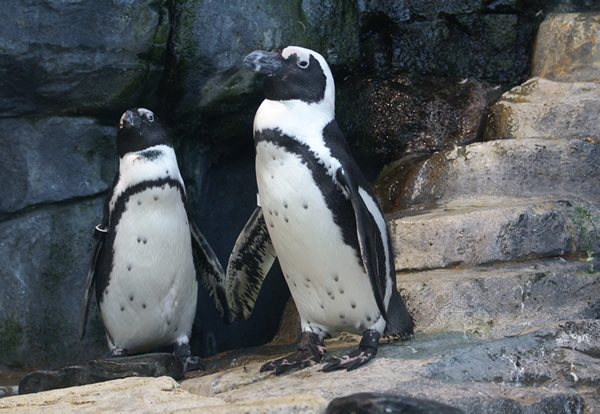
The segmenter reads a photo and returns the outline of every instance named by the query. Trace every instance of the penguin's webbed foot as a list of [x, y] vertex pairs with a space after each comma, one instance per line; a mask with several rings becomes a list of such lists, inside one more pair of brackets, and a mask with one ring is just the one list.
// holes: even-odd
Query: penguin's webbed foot
[[200, 357], [196, 356], [192, 356], [190, 347], [189, 342], [179, 344], [178, 342], [175, 346], [174, 354], [177, 356], [182, 363], [184, 368], [184, 373], [189, 371], [198, 370], [204, 370], [205, 367]]
[[345, 369], [349, 371], [353, 370], [363, 365], [376, 356], [378, 348], [378, 343], [380, 335], [377, 331], [371, 330], [365, 330], [358, 348], [347, 355], [340, 357], [333, 357], [326, 360], [327, 364], [321, 369], [325, 372], [328, 372], [341, 369]]
[[298, 368], [302, 369], [316, 364], [320, 362], [326, 351], [326, 349], [323, 344], [323, 340], [318, 335], [311, 332], [303, 332], [299, 344], [297, 352], [282, 358], [266, 363], [260, 368], [260, 372], [263, 372], [272, 370], [275, 375], [280, 375], [294, 368]]

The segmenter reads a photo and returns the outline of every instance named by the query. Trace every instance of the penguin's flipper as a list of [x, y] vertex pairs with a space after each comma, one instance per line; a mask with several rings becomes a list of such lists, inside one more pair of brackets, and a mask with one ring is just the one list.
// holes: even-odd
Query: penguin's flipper
[[276, 258], [276, 253], [269, 235], [261, 207], [257, 207], [244, 227], [237, 240], [228, 262], [226, 279], [227, 293], [227, 298], [234, 316], [243, 320], [249, 317], [253, 309], [262, 284]]
[[96, 241], [89, 262], [84, 285], [84, 291], [80, 306], [79, 333], [80, 341], [84, 338], [90, 307], [92, 299], [96, 275], [96, 265], [105, 239], [106, 231], [101, 224], [95, 228], [94, 237]]
[[192, 251], [197, 280], [204, 286], [212, 299], [217, 310], [221, 316], [226, 320], [230, 320], [230, 313], [225, 291], [225, 275], [221, 265], [213, 250], [188, 213], [188, 220], [190, 224], [190, 228], [192, 243]]
[[361, 256], [365, 270], [369, 277], [375, 298], [380, 312], [386, 321], [388, 320], [386, 308], [384, 301], [387, 274], [390, 270], [388, 265], [390, 252], [385, 253], [387, 227], [383, 216], [374, 197], [366, 183], [362, 187], [360, 183], [362, 176], [355, 178], [351, 172], [340, 168], [337, 172], [336, 177], [338, 181], [349, 195], [354, 211]]

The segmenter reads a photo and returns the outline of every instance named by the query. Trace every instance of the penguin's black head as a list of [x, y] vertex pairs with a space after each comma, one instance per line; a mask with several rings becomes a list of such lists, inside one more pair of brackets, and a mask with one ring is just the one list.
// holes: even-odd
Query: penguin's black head
[[250, 70], [267, 76], [264, 83], [264, 92], [267, 99], [276, 101], [299, 100], [308, 103], [317, 103], [334, 98], [334, 87], [333, 78], [328, 64], [320, 54], [311, 50], [294, 46], [289, 46], [283, 49], [270, 52], [256, 50], [245, 57], [244, 64]]
[[156, 145], [166, 145], [171, 146], [167, 131], [152, 111], [142, 108], [134, 108], [126, 111], [121, 117], [117, 137], [117, 147], [119, 155], [121, 158], [126, 154], [132, 152], [138, 152]]

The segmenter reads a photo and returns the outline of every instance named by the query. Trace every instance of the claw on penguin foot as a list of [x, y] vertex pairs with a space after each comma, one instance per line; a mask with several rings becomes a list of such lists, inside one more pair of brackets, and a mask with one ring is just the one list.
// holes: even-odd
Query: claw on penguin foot
[[320, 362], [326, 351], [322, 339], [318, 335], [311, 332], [303, 332], [299, 343], [298, 350], [294, 353], [285, 357], [266, 363], [260, 368], [260, 372], [273, 371], [275, 375], [280, 375], [294, 368], [302, 369], [316, 364]]
[[340, 357], [331, 357], [326, 360], [327, 364], [323, 367], [322, 371], [329, 372], [336, 370], [343, 369], [350, 371], [355, 369], [365, 364], [376, 356], [378, 348], [378, 343], [380, 335], [377, 331], [371, 330], [365, 330], [358, 348], [347, 355]]

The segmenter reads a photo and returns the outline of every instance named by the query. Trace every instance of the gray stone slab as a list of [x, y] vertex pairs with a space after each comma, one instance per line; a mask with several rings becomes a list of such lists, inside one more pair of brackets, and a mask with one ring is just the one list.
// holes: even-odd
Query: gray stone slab
[[0, 119], [0, 140], [2, 144], [0, 155], [0, 180], [3, 184], [0, 188], [0, 213], [11, 213], [29, 206], [72, 199], [107, 191], [113, 180], [118, 164], [118, 158], [116, 150], [116, 136], [118, 120], [114, 121], [114, 126], [103, 125], [93, 118], [87, 117], [49, 117], [37, 118]]
[[414, 270], [464, 266], [569, 255], [589, 256], [600, 249], [600, 208], [596, 205], [581, 201], [481, 197], [452, 201], [442, 207], [418, 214], [395, 218], [389, 221], [390, 232], [395, 248], [395, 262], [397, 270]]

